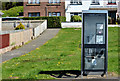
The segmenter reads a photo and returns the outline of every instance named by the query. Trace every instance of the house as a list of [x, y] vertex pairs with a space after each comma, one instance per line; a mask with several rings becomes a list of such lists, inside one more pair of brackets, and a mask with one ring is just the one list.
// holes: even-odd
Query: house
[[66, 17], [66, 21], [70, 22], [71, 18], [73, 15], [77, 15], [82, 16], [82, 10], [108, 10], [108, 16], [112, 18], [113, 19], [113, 23], [115, 23], [117, 10], [117, 5], [118, 1], [114, 0], [65, 0], [65, 7], [66, 13], [65, 11]]
[[117, 9], [118, 13], [118, 17], [120, 18], [120, 0], [118, 3], [118, 11]]
[[4, 13], [0, 12], [0, 32], [2, 29], [2, 18], [1, 18], [3, 14]]
[[24, 17], [29, 17], [44, 16], [65, 16], [65, 2], [62, 1], [62, 2], [59, 0], [49, 0], [47, 1], [43, 0], [45, 1], [35, 0], [26, 0], [28, 1], [24, 1]]

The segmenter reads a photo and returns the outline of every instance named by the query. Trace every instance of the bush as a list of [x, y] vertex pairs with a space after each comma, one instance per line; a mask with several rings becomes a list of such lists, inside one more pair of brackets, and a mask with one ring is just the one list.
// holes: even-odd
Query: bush
[[112, 24], [112, 18], [110, 17], [108, 17], [108, 24]]
[[19, 16], [19, 13], [22, 12], [23, 12], [23, 6], [17, 6], [19, 7], [15, 7], [8, 9], [10, 10], [5, 10], [1, 12], [5, 13], [1, 16], [4, 17], [8, 16], [11, 17], [15, 17]]
[[72, 16], [71, 21], [74, 22], [81, 22], [82, 20], [83, 19], [79, 16], [77, 15], [73, 15], [75, 16]]
[[120, 24], [120, 18], [117, 19], [118, 24]]
[[66, 20], [66, 18], [61, 16], [57, 17], [24, 17], [21, 19], [26, 20], [47, 20], [47, 27], [50, 28], [57, 28], [55, 27], [60, 28], [61, 28], [61, 22], [65, 22]]
[[21, 23], [14, 29], [16, 30], [25, 29], [25, 26]]

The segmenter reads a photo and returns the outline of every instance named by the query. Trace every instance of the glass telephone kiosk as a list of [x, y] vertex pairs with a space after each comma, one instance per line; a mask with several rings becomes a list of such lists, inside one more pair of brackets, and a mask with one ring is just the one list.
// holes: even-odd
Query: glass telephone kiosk
[[108, 11], [106, 10], [83, 10], [82, 17], [82, 43], [81, 60], [81, 75], [98, 74], [102, 75], [107, 74], [107, 48], [108, 50], [107, 44], [108, 46], [107, 42], [108, 38], [107, 40], [107, 25], [108, 21], [107, 19]]

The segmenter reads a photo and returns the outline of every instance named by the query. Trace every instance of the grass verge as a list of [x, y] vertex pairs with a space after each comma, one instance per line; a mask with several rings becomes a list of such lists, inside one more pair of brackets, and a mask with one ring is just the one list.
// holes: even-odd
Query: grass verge
[[[44, 71], [52, 71], [69, 70], [80, 70], [81, 62], [81, 48], [80, 50], [79, 45], [81, 42], [81, 29], [74, 29], [70, 28], [72, 29], [61, 29], [57, 35], [52, 39], [47, 42], [42, 46], [38, 48], [37, 48], [29, 53], [25, 55], [23, 55], [19, 57], [17, 57], [3, 63], [2, 66], [2, 75], [3, 79], [10, 79], [8, 78], [17, 79], [52, 79], [56, 79], [48, 74], [39, 74], [40, 72]], [[116, 28], [109, 28], [109, 32], [108, 47], [108, 72], [111, 72], [118, 73], [118, 27], [114, 27]]]

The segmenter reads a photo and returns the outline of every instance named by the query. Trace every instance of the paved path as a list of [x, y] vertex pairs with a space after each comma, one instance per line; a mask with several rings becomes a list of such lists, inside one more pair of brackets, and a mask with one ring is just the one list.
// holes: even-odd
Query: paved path
[[43, 34], [37, 38], [33, 40], [28, 44], [25, 45], [18, 49], [13, 50], [5, 53], [0, 56], [1, 59], [2, 57], [2, 62], [0, 60], [0, 63], [4, 62], [4, 61], [9, 60], [15, 57], [18, 57], [27, 53], [37, 48], [37, 47], [41, 46], [46, 42], [52, 38], [57, 34], [60, 29], [48, 29], [44, 32], [43, 33]]

